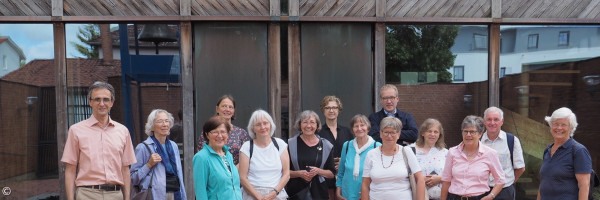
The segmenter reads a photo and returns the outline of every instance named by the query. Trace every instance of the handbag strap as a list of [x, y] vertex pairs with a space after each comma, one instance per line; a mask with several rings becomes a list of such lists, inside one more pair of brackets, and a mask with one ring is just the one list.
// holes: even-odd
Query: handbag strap
[[402, 152], [405, 165], [407, 169], [409, 176], [412, 175], [411, 169], [410, 168], [408, 164], [406, 153], [404, 147], [400, 146], [401, 149], [402, 147]]
[[[151, 177], [148, 189], [151, 189], [152, 187], [152, 180], [154, 175], [153, 170], [154, 169], [150, 169], [150, 173], [152, 174]], [[147, 144], [144, 142], [142, 142], [145, 146], [150, 154], [152, 154], [152, 152], [148, 145], [149, 144]]]

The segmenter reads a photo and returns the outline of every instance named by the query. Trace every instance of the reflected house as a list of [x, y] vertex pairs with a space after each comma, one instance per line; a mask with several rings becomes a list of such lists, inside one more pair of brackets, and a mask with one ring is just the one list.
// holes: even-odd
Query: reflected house
[[0, 77], [1, 77], [19, 68], [20, 67], [20, 63], [26, 59], [25, 55], [22, 50], [10, 37], [4, 36], [0, 36]]

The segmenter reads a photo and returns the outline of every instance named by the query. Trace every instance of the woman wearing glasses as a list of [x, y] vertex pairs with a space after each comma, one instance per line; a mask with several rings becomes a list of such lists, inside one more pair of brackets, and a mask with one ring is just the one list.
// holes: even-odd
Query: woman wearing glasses
[[[338, 170], [339, 163], [341, 155], [341, 151], [342, 147], [345, 142], [353, 139], [353, 136], [348, 128], [338, 124], [338, 114], [342, 111], [343, 107], [340, 99], [335, 96], [326, 96], [321, 100], [320, 108], [326, 120], [321, 129], [317, 134], [322, 138], [326, 139], [333, 144], [333, 154], [335, 166], [335, 169]], [[326, 179], [329, 189], [329, 199], [335, 199], [335, 190], [336, 186], [335, 179]]]
[[308, 110], [302, 112], [296, 121], [295, 128], [301, 132], [288, 140], [288, 148], [290, 156], [290, 179], [286, 187], [286, 189], [291, 199], [299, 199], [303, 200], [310, 199], [329, 199], [328, 192], [328, 187], [325, 178], [333, 178], [334, 176], [333, 146], [328, 140], [322, 139], [315, 134], [320, 128], [321, 123], [318, 116], [314, 111]]
[[238, 171], [233, 162], [232, 154], [228, 150], [230, 148], [225, 145], [231, 130], [230, 124], [222, 118], [215, 116], [206, 121], [203, 127], [203, 135], [206, 141], [202, 150], [195, 154], [193, 158], [193, 174], [195, 193], [196, 199], [207, 199], [205, 200], [222, 199], [241, 200], [240, 180]]
[[[231, 128], [231, 130], [226, 144], [229, 148], [230, 153], [232, 154], [233, 158], [234, 165], [237, 165], [239, 161], [239, 151], [243, 143], [251, 139], [247, 131], [241, 128], [236, 126], [231, 123], [235, 118], [235, 101], [231, 95], [223, 95], [218, 101], [215, 108], [215, 115], [220, 117], [224, 119], [228, 124]], [[201, 150], [203, 146], [205, 140], [202, 134], [199, 139], [198, 145], [198, 149]]]
[[[480, 142], [480, 138], [485, 130], [484, 120], [480, 117], [472, 115], [465, 117], [461, 125], [463, 141], [457, 146], [450, 148], [447, 154], [442, 177], [442, 187], [441, 200], [459, 200], [467, 198], [472, 199], [491, 200], [502, 190], [505, 180], [504, 173], [495, 150], [488, 147]], [[488, 185], [490, 175], [494, 177], [495, 184], [491, 192]]]
[[159, 109], [155, 109], [149, 114], [145, 128], [145, 132], [149, 137], [141, 143], [136, 146], [135, 153], [137, 162], [131, 166], [131, 185], [137, 186], [141, 190], [151, 189], [151, 193], [154, 199], [180, 200], [181, 199], [187, 199], [184, 185], [182, 175], [183, 174], [178, 146], [167, 137], [170, 133], [170, 129], [173, 125], [173, 116], [165, 110]]
[[416, 181], [417, 199], [423, 200], [425, 196], [425, 188], [424, 177], [418, 162], [411, 148], [401, 146], [396, 143], [400, 136], [402, 127], [402, 123], [398, 118], [392, 117], [385, 117], [380, 124], [380, 135], [382, 142], [381, 146], [368, 152], [365, 160], [363, 172], [363, 179], [361, 188], [361, 199], [366, 200], [372, 199], [376, 200], [391, 199], [413, 199], [409, 176], [409, 170], [413, 173]]

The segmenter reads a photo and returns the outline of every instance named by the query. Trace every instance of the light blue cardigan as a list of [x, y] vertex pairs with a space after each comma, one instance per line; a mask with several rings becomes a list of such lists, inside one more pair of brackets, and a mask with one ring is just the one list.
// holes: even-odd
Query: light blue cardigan
[[[337, 177], [336, 186], [341, 188], [341, 195], [345, 198], [349, 200], [356, 200], [360, 199], [360, 195], [362, 180], [363, 179], [362, 175], [365, 159], [368, 152], [374, 148], [372, 143], [366, 150], [360, 153], [360, 165], [359, 174], [357, 180], [354, 180], [353, 176], [354, 164], [356, 152], [354, 148], [352, 143], [355, 139], [347, 141], [343, 144], [340, 162]], [[381, 143], [374, 141], [375, 147], [381, 146]], [[346, 149], [348, 150], [346, 153]]]

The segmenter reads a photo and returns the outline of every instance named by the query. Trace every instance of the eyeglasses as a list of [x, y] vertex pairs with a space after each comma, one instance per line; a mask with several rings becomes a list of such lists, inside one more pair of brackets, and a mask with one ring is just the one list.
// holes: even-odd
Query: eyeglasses
[[226, 131], [212, 131], [208, 133], [212, 134], [210, 135], [219, 136], [217, 135], [227, 136], [228, 134], [228, 132]]
[[488, 118], [484, 120], [487, 122], [496, 122], [497, 123], [501, 121], [501, 120], [497, 118], [491, 119], [492, 118]]
[[463, 130], [462, 133], [464, 135], [475, 135], [479, 133], [478, 131]]
[[336, 106], [332, 106], [330, 107], [324, 107], [324, 110], [336, 110], [340, 108]]
[[308, 122], [310, 121], [304, 121], [300, 123], [303, 125], [316, 125], [317, 123], [313, 121]]
[[389, 101], [394, 100], [398, 97], [394, 96], [390, 96], [386, 97], [382, 97], [380, 98], [384, 101]]
[[226, 109], [234, 109], [234, 106], [230, 105], [222, 105], [218, 107], [221, 107], [219, 108]]
[[399, 134], [399, 132], [383, 132], [382, 131], [383, 135], [388, 136], [395, 136]]
[[93, 101], [95, 103], [100, 103], [102, 102], [107, 103], [112, 102], [111, 98], [94, 98], [89, 100]]
[[565, 123], [560, 123], [555, 122], [551, 123], [552, 128], [565, 128], [569, 127], [569, 125]]
[[159, 124], [168, 123], [166, 124], [170, 123], [170, 120], [156, 120], [155, 123], [157, 124]]

